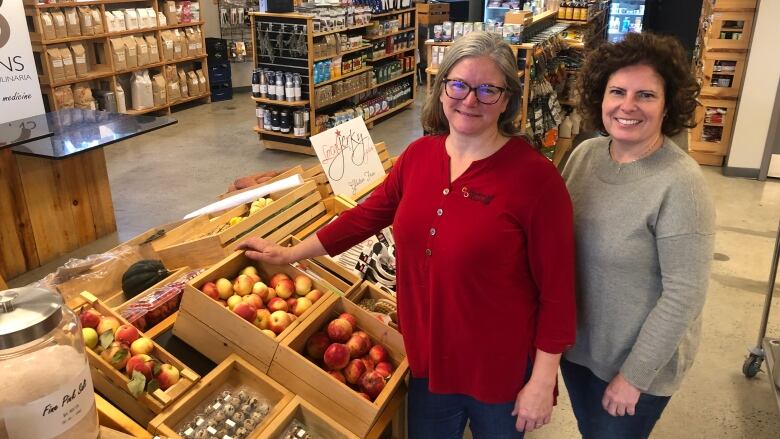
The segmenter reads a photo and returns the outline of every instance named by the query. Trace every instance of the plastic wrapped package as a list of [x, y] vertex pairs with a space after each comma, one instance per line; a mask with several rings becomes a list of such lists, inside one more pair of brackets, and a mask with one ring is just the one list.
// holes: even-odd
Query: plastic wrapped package
[[140, 330], [144, 331], [156, 325], [169, 316], [178, 310], [185, 284], [204, 270], [202, 269], [195, 269], [180, 275], [173, 281], [155, 289], [150, 293], [131, 303], [124, 307], [120, 312], [123, 317]]

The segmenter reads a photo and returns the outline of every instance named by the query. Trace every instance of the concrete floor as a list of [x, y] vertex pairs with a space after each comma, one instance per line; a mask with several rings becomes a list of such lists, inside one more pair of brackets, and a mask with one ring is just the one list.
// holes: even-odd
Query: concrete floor
[[[652, 437], [660, 439], [695, 438], [780, 438], [780, 413], [766, 373], [762, 372], [753, 380], [746, 379], [740, 372], [748, 347], [755, 345], [760, 322], [771, 258], [780, 210], [780, 181], [761, 182], [723, 177], [717, 168], [704, 168], [705, 176], [716, 198], [718, 219], [716, 246], [702, 341], [697, 359], [682, 388], [672, 399]], [[255, 124], [253, 106], [247, 96], [239, 94], [233, 100], [200, 106], [174, 113], [179, 124], [105, 148], [119, 232], [45, 266], [12, 280], [9, 284], [17, 286], [39, 279], [69, 257], [78, 257], [105, 250], [150, 228], [179, 219], [187, 213], [213, 201], [236, 176], [301, 164], [306, 168], [316, 163], [316, 158], [278, 151], [264, 150], [251, 128]], [[385, 141], [393, 155], [400, 153], [409, 142], [422, 134], [419, 122], [420, 101], [415, 106], [377, 125], [371, 131], [374, 141]], [[565, 439], [578, 437], [576, 425], [561, 381], [561, 398], [550, 425], [526, 436], [531, 439]], [[780, 294], [777, 295], [767, 334], [780, 338]]]

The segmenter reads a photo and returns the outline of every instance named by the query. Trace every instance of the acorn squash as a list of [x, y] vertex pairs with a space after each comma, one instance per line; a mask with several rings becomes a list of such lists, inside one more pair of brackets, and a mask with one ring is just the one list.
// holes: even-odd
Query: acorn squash
[[166, 269], [160, 260], [141, 260], [131, 265], [122, 276], [122, 288], [126, 299], [132, 298], [169, 276], [170, 272]]

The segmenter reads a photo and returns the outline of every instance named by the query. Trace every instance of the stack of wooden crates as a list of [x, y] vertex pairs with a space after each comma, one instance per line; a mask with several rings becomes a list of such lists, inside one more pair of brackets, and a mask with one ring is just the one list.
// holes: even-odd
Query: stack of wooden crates
[[735, 120], [751, 39], [756, 11], [757, 0], [703, 0], [702, 15], [694, 61], [702, 87], [699, 106], [696, 115], [697, 126], [690, 130], [688, 142], [690, 155], [702, 165], [721, 166], [730, 146]]

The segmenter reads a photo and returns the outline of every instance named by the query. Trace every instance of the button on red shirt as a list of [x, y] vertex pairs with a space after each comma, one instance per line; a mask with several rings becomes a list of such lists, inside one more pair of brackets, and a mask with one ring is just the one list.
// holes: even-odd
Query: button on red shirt
[[572, 208], [565, 186], [555, 167], [521, 138], [514, 137], [489, 158], [476, 161], [455, 181], [449, 182], [449, 160], [442, 135], [417, 139], [403, 153], [382, 185], [367, 200], [318, 232], [319, 239], [330, 254], [338, 254], [392, 223], [397, 255], [397, 295], [399, 318], [412, 375], [429, 379], [430, 392], [467, 394], [485, 403], [512, 402], [523, 385], [527, 363], [537, 348], [550, 353], [560, 353], [575, 342], [575, 319]]

